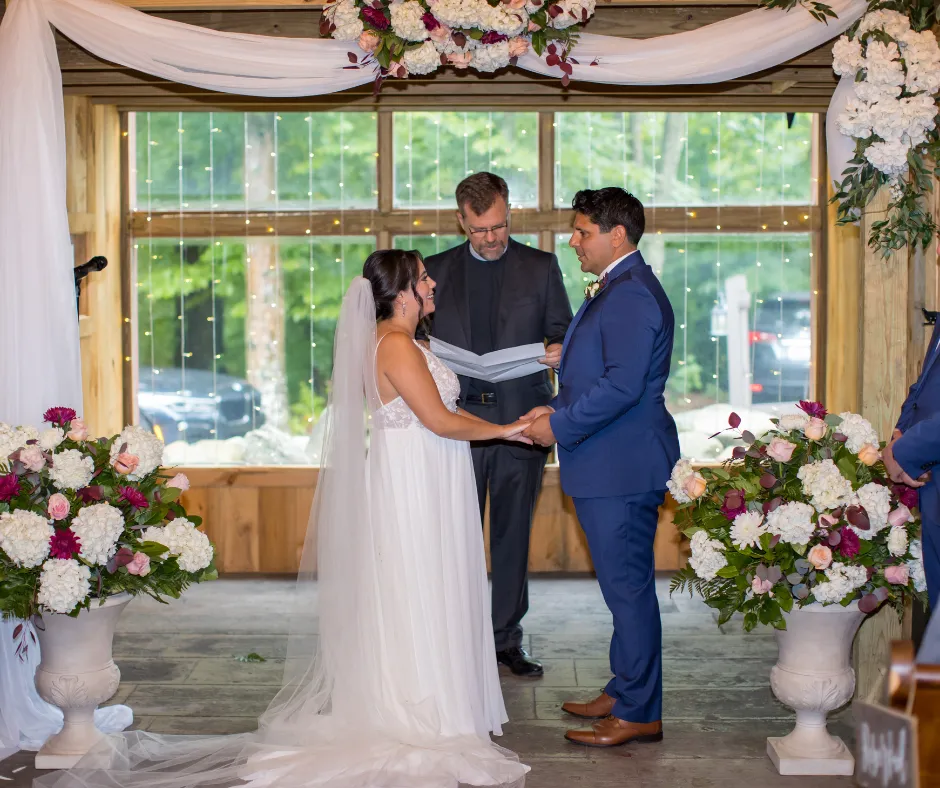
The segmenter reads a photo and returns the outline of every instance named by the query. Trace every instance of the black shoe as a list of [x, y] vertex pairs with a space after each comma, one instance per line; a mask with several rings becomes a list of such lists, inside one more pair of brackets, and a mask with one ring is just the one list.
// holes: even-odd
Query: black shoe
[[519, 647], [513, 647], [502, 651], [497, 651], [496, 656], [498, 664], [507, 666], [514, 675], [529, 678], [538, 678], [543, 676], [543, 668], [541, 663], [529, 657], [525, 650]]

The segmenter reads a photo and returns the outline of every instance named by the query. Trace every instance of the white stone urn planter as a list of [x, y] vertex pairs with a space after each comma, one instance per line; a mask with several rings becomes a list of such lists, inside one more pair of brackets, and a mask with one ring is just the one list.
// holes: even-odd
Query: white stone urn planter
[[116, 623], [131, 598], [127, 593], [106, 598], [103, 604], [93, 599], [89, 610], [84, 610], [75, 618], [60, 614], [45, 613], [35, 621], [40, 646], [41, 660], [35, 675], [37, 691], [41, 698], [62, 710], [65, 719], [62, 730], [48, 739], [36, 755], [36, 769], [69, 769], [104, 737], [94, 724], [95, 707], [114, 696], [120, 682], [120, 672], [112, 658], [112, 642]]
[[826, 725], [827, 714], [844, 705], [853, 697], [856, 679], [851, 663], [852, 646], [855, 635], [865, 616], [855, 605], [845, 608], [840, 605], [823, 606], [816, 603], [784, 614], [787, 630], [774, 630], [779, 649], [778, 661], [771, 671], [771, 687], [778, 700], [796, 710], [796, 727], [784, 737], [767, 737], [767, 752], [781, 775], [853, 775], [855, 766], [854, 757], [842, 740], [829, 734]]

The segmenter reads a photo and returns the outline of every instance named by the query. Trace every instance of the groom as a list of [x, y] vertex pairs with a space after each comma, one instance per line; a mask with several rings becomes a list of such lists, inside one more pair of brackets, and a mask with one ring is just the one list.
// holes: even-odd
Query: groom
[[575, 216], [569, 245], [576, 251], [583, 271], [599, 278], [586, 289], [586, 299], [569, 328], [563, 344], [558, 393], [551, 406], [533, 409], [526, 418], [534, 419], [525, 434], [543, 446], [557, 442], [563, 491], [573, 498], [579, 521], [586, 535], [602, 593], [615, 621], [610, 651], [612, 678], [598, 697], [586, 703], [569, 701], [562, 706], [566, 712], [581, 718], [600, 718], [588, 730], [569, 730], [565, 737], [572, 742], [598, 747], [662, 740], [662, 671], [661, 623], [654, 578], [653, 542], [668, 477], [680, 454], [676, 426], [665, 406], [664, 393], [673, 345], [674, 319], [672, 307], [660, 283], [637, 249], [646, 221], [640, 201], [620, 187], [578, 191], [573, 201]]

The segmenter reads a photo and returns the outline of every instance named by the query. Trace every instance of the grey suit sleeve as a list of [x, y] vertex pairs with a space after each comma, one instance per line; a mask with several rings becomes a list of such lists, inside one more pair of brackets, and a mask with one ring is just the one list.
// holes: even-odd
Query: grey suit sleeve
[[562, 273], [556, 255], [552, 254], [547, 277], [546, 307], [545, 311], [543, 332], [548, 344], [562, 344], [566, 333], [573, 316], [569, 299], [564, 284]]

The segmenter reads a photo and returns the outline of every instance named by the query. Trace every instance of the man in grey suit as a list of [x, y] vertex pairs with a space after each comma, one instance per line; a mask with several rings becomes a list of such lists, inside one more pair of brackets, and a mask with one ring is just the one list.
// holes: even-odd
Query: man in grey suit
[[[424, 265], [436, 285], [432, 335], [447, 343], [480, 354], [535, 342], [546, 342], [545, 371], [499, 384], [461, 376], [461, 408], [492, 423], [510, 423], [539, 405], [547, 405], [554, 394], [547, 368], [559, 366], [562, 342], [573, 315], [556, 256], [511, 240], [508, 188], [503, 178], [483, 171], [467, 178], [457, 186], [457, 218], [468, 239], [464, 244], [427, 258]], [[490, 501], [490, 543], [492, 574], [492, 611], [497, 659], [517, 676], [541, 677], [542, 665], [523, 650], [521, 621], [528, 608], [528, 575], [529, 534], [547, 455], [544, 448], [500, 441], [471, 445], [482, 517], [488, 490]]]

